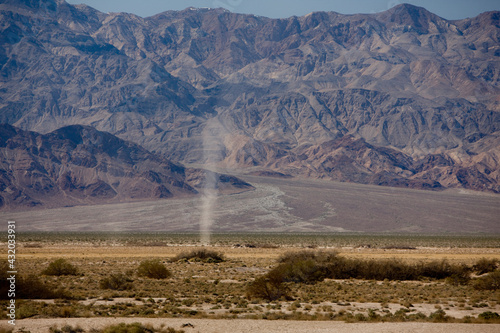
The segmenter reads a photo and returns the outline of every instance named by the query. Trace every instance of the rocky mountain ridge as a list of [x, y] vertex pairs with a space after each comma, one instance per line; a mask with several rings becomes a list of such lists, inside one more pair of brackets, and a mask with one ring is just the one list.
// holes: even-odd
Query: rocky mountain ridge
[[[0, 210], [26, 209], [31, 207], [46, 208], [72, 205], [109, 203], [191, 196], [203, 191], [207, 171], [182, 167], [133, 143], [122, 140], [108, 133], [98, 131], [88, 126], [75, 125], [64, 127], [44, 135], [34, 132], [24, 131], [6, 124], [0, 126]], [[234, 193], [252, 189], [251, 185], [231, 176], [217, 174], [214, 184], [221, 193]]]
[[187, 164], [215, 163], [224, 168], [245, 168], [252, 172], [277, 173], [373, 184], [431, 189], [464, 188], [498, 193], [500, 189], [500, 12], [488, 12], [473, 18], [456, 21], [446, 20], [419, 7], [405, 4], [377, 14], [342, 15], [334, 12], [316, 12], [300, 17], [277, 19], [232, 13], [222, 9], [191, 9], [165, 12], [145, 19], [125, 12], [105, 14], [84, 5], [72, 6], [61, 0], [13, 1], [1, 0], [0, 5], [0, 120], [23, 128], [46, 133], [66, 125], [85, 124], [137, 143], [174, 161]]

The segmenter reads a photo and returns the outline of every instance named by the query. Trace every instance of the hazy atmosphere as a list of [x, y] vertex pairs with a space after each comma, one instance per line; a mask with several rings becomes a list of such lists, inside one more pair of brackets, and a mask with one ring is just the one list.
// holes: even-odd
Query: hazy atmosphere
[[128, 0], [68, 0], [0, 0], [0, 253], [0, 333], [270, 333], [500, 332], [500, 7], [500, 1], [394, 1]]
[[146, 0], [141, 1], [131, 0], [70, 0], [69, 3], [76, 4], [84, 3], [103, 12], [129, 12], [145, 17], [169, 10], [182, 10], [188, 7], [196, 7], [225, 8], [233, 12], [259, 15], [274, 18], [283, 18], [293, 16], [301, 16], [314, 11], [332, 11], [344, 14], [365, 13], [375, 13], [389, 9], [399, 4], [406, 3], [422, 7], [446, 19], [460, 19], [475, 16], [482, 12], [500, 9], [500, 2], [496, 0], [479, 0], [475, 1], [463, 0], [450, 1], [446, 0], [412, 0], [408, 1], [394, 0], [359, 0], [355, 1], [333, 0], [310, 0], [306, 1], [300, 0], [227, 0]]

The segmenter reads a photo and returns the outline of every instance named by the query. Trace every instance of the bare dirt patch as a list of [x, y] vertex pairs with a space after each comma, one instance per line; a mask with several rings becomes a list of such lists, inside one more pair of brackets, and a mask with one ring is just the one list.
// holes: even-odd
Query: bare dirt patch
[[[192, 323], [196, 328], [183, 328], [187, 332], [249, 332], [259, 330], [270, 332], [328, 332], [332, 331], [395, 332], [493, 332], [500, 327], [498, 322], [483, 320], [479, 316], [485, 312], [500, 313], [500, 291], [477, 291], [470, 285], [452, 285], [443, 280], [428, 279], [415, 281], [379, 281], [352, 279], [327, 279], [313, 284], [289, 283], [291, 299], [282, 299], [271, 302], [247, 297], [247, 287], [254, 281], [276, 267], [279, 258], [286, 253], [297, 251], [327, 252], [334, 251], [341, 257], [368, 260], [396, 259], [408, 263], [439, 261], [445, 260], [454, 264], [472, 265], [479, 258], [500, 259], [500, 248], [486, 245], [493, 240], [479, 241], [474, 238], [459, 238], [470, 247], [429, 246], [433, 238], [409, 238], [404, 247], [394, 246], [394, 239], [386, 236], [361, 238], [355, 237], [332, 240], [329, 246], [311, 246], [311, 236], [300, 236], [220, 235], [213, 238], [215, 245], [207, 248], [223, 255], [224, 261], [213, 263], [192, 259], [172, 260], [179, 255], [199, 248], [199, 240], [193, 235], [163, 235], [125, 234], [112, 236], [100, 234], [26, 234], [19, 237], [18, 270], [21, 275], [35, 274], [42, 282], [69, 291], [70, 297], [66, 299], [50, 299], [18, 300], [18, 327], [33, 332], [47, 332], [50, 326], [78, 325], [87, 330], [121, 322], [139, 322], [180, 329], [182, 324]], [[173, 275], [165, 279], [151, 279], [137, 275], [138, 266], [146, 259], [158, 259]], [[57, 258], [63, 258], [78, 268], [77, 276], [45, 276], [40, 273]], [[114, 289], [102, 289], [99, 282], [113, 274], [123, 274], [132, 288]], [[435, 238], [446, 245], [451, 239]]]
[[[193, 332], [216, 333], [271, 332], [304, 333], [302, 332], [321, 333], [333, 332], [344, 333], [360, 332], [369, 333], [446, 333], [450, 332], [459, 333], [497, 333], [500, 325], [460, 324], [409, 323], [353, 323], [331, 322], [288, 321], [242, 320], [177, 319], [173, 318], [164, 319], [140, 318], [74, 318], [72, 319], [27, 319], [18, 321], [17, 328], [34, 333], [47, 333], [54, 325], [60, 328], [65, 325], [79, 326], [86, 329], [99, 329], [110, 325], [124, 322], [129, 323], [138, 322], [151, 324], [156, 327], [163, 325], [179, 329], [184, 329], [186, 333]], [[186, 323], [191, 323], [195, 328], [181, 328]]]
[[[500, 213], [500, 196], [481, 193], [435, 192], [353, 184], [316, 180], [267, 178], [241, 175], [243, 179], [255, 186], [255, 190], [237, 194], [219, 196], [213, 208], [214, 222], [212, 232], [277, 232], [281, 233], [328, 232], [349, 232], [432, 233], [498, 233], [498, 217]], [[201, 198], [169, 199], [169, 200], [60, 208], [56, 209], [32, 210], [28, 212], [4, 213], [4, 219], [16, 220], [20, 231], [69, 231], [82, 232], [86, 231], [109, 232], [198, 232], [201, 210]]]

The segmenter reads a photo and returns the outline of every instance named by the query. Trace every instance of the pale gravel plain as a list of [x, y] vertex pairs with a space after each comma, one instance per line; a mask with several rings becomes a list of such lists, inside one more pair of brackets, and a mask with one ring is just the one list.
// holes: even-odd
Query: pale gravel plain
[[[242, 320], [188, 319], [177, 318], [167, 319], [137, 318], [73, 318], [71, 319], [25, 319], [17, 321], [15, 332], [22, 330], [34, 333], [48, 333], [50, 327], [55, 325], [59, 328], [67, 324], [80, 327], [88, 330], [93, 328], [98, 329], [110, 325], [121, 323], [129, 323], [140, 322], [158, 327], [162, 325], [180, 330], [183, 324], [191, 323], [195, 328], [186, 327], [182, 329], [187, 333], [252, 333], [256, 332], [267, 333], [328, 333], [332, 332], [339, 333], [351, 333], [355, 332], [370, 333], [494, 333], [500, 332], [500, 324], [459, 324], [425, 323], [347, 323], [335, 321], [292, 321]], [[4, 327], [8, 324], [3, 320], [0, 325]]]
[[[442, 193], [395, 189], [317, 181], [295, 180], [290, 182], [252, 177], [252, 182], [256, 187], [255, 191], [235, 195], [219, 197], [214, 209], [215, 218], [214, 231], [256, 231], [269, 230], [287, 232], [321, 231], [325, 232], [358, 231], [370, 232], [375, 227], [380, 231], [417, 232], [427, 231], [438, 232], [472, 232], [471, 226], [482, 232], [492, 232], [498, 224], [493, 217], [499, 212], [498, 197], [466, 193]], [[310, 332], [425, 333], [500, 332], [500, 325], [486, 324], [406, 323], [347, 323], [336, 321], [303, 321], [233, 320], [165, 318], [53, 318], [49, 319], [25, 319], [17, 321], [15, 332], [23, 331], [48, 333], [51, 326], [61, 327], [67, 324], [89, 330], [123, 322], [128, 323], [138, 322], [180, 329], [183, 324], [191, 323], [195, 328], [182, 328], [187, 333], [291, 332]], [[16, 220], [22, 231], [145, 231], [198, 231], [199, 199], [128, 203], [88, 207], [70, 207], [61, 209], [6, 213], [4, 218]], [[340, 251], [346, 255], [378, 258], [395, 255], [379, 249], [344, 249]], [[456, 249], [439, 249], [442, 253], [436, 254], [436, 249], [410, 251], [412, 257], [419, 254], [426, 257], [436, 255], [453, 261], [461, 250]], [[30, 258], [37, 255], [51, 257], [50, 248], [24, 249], [19, 258]], [[124, 250], [91, 246], [83, 251], [85, 256], [101, 255], [103, 248], [110, 252]], [[494, 251], [493, 256], [498, 256], [497, 250], [477, 249], [479, 256], [483, 256], [485, 251]], [[7, 322], [2, 320], [0, 327], [7, 327]], [[56, 248], [54, 255], [61, 255]], [[403, 258], [406, 253], [397, 253]]]
[[[497, 234], [500, 211], [500, 196], [474, 192], [455, 191], [437, 192], [352, 184], [310, 179], [280, 179], [237, 175], [254, 186], [256, 190], [232, 195], [220, 195], [211, 208], [213, 223], [210, 228], [213, 233], [275, 232], [282, 233], [291, 232], [295, 233], [312, 232], [322, 233], [355, 232], [377, 233], [474, 234]], [[4, 220], [15, 220], [18, 231], [54, 231], [137, 232], [198, 232], [203, 205], [200, 197], [88, 206], [81, 206], [8, 212], [2, 212]], [[0, 224], [0, 230], [6, 226]]]

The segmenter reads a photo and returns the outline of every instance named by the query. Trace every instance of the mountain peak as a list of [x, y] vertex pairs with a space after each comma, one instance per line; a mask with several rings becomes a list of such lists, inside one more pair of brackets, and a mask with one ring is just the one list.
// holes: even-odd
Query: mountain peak
[[[426, 182], [414, 183], [415, 178], [440, 182], [444, 188], [461, 187], [500, 192], [499, 144], [500, 102], [498, 95], [500, 80], [499, 55], [496, 24], [500, 19], [494, 12], [458, 22], [445, 20], [421, 7], [403, 4], [378, 14], [346, 15], [318, 12], [298, 18], [271, 19], [231, 13], [223, 9], [190, 8], [183, 11], [170, 11], [143, 19], [129, 14], [104, 14], [53, 0], [5, 0], [1, 6], [0, 49], [5, 49], [0, 58], [0, 120], [31, 130], [50, 132], [62, 124], [83, 123], [132, 141], [177, 162], [199, 165], [217, 159], [221, 167], [255, 167], [288, 174], [379, 184], [395, 184], [385, 177], [383, 181], [373, 175], [389, 172], [399, 184], [425, 187]], [[81, 127], [68, 127], [56, 132], [50, 139], [64, 139], [64, 146], [92, 149], [110, 158], [120, 155], [120, 163], [128, 158], [127, 152], [145, 156], [144, 151], [130, 147], [116, 138]], [[344, 147], [333, 156], [320, 145], [350, 134], [358, 136], [367, 143], [364, 156]], [[435, 165], [432, 170], [419, 171], [406, 157], [419, 160], [427, 155], [437, 153], [452, 157], [461, 162], [451, 166]], [[325, 157], [321, 168], [310, 163], [319, 153]], [[57, 6], [56, 11], [31, 9], [26, 6]]]
[[400, 14], [405, 13], [406, 13], [410, 15], [421, 14], [433, 14], [423, 7], [418, 6], [407, 3], [403, 3], [395, 6], [389, 9], [388, 12], [392, 12]]
[[56, 11], [59, 4], [60, 5], [65, 3], [65, 1], [63, 0], [0, 0], [0, 4], [12, 5], [17, 6], [22, 6], [27, 7], [33, 9], [44, 9], [50, 11]]
[[439, 23], [446, 20], [430, 12], [424, 8], [406, 3], [405, 3], [395, 6], [388, 10], [379, 14], [379, 19], [388, 22], [409, 27], [413, 30], [421, 34], [429, 33], [429, 23], [432, 22], [439, 25]]

